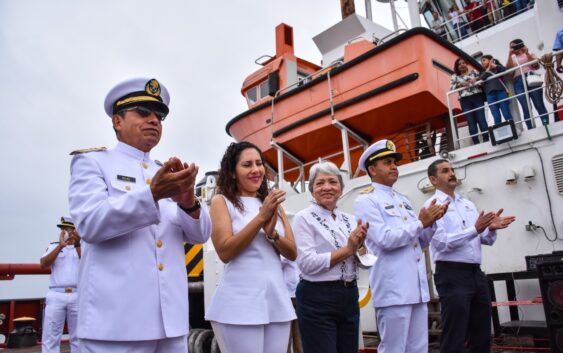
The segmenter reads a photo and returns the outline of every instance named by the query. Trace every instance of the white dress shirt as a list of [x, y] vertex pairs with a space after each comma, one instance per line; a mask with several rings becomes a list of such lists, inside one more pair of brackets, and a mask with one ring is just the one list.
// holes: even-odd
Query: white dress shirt
[[429, 295], [424, 255], [422, 249], [428, 246], [433, 233], [431, 227], [425, 229], [414, 212], [410, 201], [404, 196], [398, 193], [390, 187], [373, 182], [372, 186], [363, 191], [356, 200], [354, 207], [356, 217], [364, 222], [369, 222], [369, 227], [366, 242], [368, 249], [378, 257], [377, 262], [370, 269], [370, 284], [373, 295], [372, 304], [378, 308], [396, 305], [415, 304], [429, 301]]
[[[356, 226], [356, 221], [354, 216], [336, 209], [332, 212], [313, 202], [309, 207], [297, 213], [294, 217], [292, 227], [298, 251], [297, 263], [301, 272], [301, 277], [306, 280], [314, 282], [321, 281], [331, 281], [338, 280], [351, 281], [358, 278], [358, 268], [355, 257], [351, 256], [340, 263], [330, 268], [331, 252], [336, 250], [346, 245], [350, 234]], [[334, 212], [336, 219], [331, 216]]]
[[188, 304], [187, 275], [185, 266], [184, 243], [203, 243], [210, 237], [211, 223], [206, 207], [203, 203], [199, 219], [195, 219], [179, 208], [177, 203], [168, 198], [155, 202], [150, 189], [150, 182], [160, 166], [151, 159], [149, 154], [121, 142], [112, 150], [86, 153], [77, 155], [72, 160], [69, 193], [70, 212], [84, 243], [79, 274], [79, 287], [78, 337], [84, 339], [114, 341], [152, 340], [186, 335], [188, 331]]
[[431, 241], [431, 247], [434, 261], [447, 261], [477, 264], [481, 264], [481, 244], [492, 245], [496, 239], [496, 231], [491, 231], [487, 228], [486, 230], [479, 234], [474, 225], [480, 213], [472, 202], [455, 193], [453, 199], [448, 195], [438, 189], [434, 196], [425, 202], [425, 207], [429, 206], [433, 199], [437, 199], [437, 204], [445, 204], [449, 199], [450, 203], [447, 212], [441, 219], [436, 222], [436, 231]]

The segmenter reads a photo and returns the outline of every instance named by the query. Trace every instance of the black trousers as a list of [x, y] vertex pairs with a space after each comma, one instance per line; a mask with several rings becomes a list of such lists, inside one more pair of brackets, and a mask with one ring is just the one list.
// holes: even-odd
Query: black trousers
[[490, 352], [491, 346], [491, 301], [486, 277], [478, 265], [450, 262], [436, 261], [436, 271], [434, 277], [437, 290], [440, 298], [442, 325], [442, 331], [440, 353], [479, 353]]
[[347, 287], [337, 285], [323, 284], [301, 280], [296, 289], [297, 313], [304, 353], [358, 353], [359, 321], [360, 316], [358, 302], [358, 290], [357, 286]]

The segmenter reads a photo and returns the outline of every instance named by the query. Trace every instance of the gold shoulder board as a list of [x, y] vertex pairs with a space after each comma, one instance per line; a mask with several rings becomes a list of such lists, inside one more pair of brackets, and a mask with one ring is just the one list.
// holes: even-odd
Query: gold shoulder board
[[375, 188], [371, 185], [361, 191], [360, 193], [362, 194], [366, 194], [371, 193], [374, 189]]
[[106, 151], [108, 149], [105, 147], [96, 147], [92, 148], [82, 149], [76, 150], [71, 152], [70, 155], [75, 155], [92, 152]]

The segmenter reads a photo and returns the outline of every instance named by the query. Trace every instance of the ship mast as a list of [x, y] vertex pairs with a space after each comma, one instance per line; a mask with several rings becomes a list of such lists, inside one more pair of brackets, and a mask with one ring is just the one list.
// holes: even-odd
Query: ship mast
[[[407, 0], [408, 2], [409, 15], [411, 26], [411, 28], [417, 27], [421, 27], [420, 14], [419, 9], [418, 0]], [[390, 3], [391, 14], [393, 22], [394, 31], [398, 31], [398, 23], [397, 19], [398, 15], [395, 6], [394, 1], [386, 0], [377, 0], [378, 2], [385, 3]], [[366, 16], [369, 20], [373, 21], [372, 11], [371, 0], [365, 0], [365, 4]], [[341, 7], [343, 18], [345, 18], [344, 13], [345, 3], [348, 9], [348, 3], [352, 2], [352, 9], [353, 7], [353, 1], [345, 0], [341, 0]]]

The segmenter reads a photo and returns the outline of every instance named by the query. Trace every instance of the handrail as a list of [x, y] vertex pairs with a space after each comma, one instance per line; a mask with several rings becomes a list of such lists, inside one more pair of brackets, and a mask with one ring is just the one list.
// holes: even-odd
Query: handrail
[[[527, 8], [516, 10], [510, 16], [506, 17], [500, 12], [511, 6], [515, 6], [517, 0], [514, 0], [505, 5], [498, 6], [498, 4], [494, 3], [494, 8], [491, 12], [493, 17], [493, 23], [487, 26], [480, 28], [479, 31], [493, 27], [506, 19], [528, 11], [531, 8]], [[441, 23], [440, 27], [443, 27], [448, 36], [448, 40], [453, 43], [456, 43], [474, 34], [477, 32], [466, 33], [465, 37], [461, 33], [461, 25], [457, 27], [457, 32], [452, 19], [450, 19]], [[483, 5], [479, 5], [467, 12], [461, 11], [457, 18], [458, 22], [462, 20], [463, 16], [480, 8], [485, 9], [485, 14], [471, 21], [462, 21], [465, 27], [471, 27], [471, 24], [479, 22], [488, 17], [487, 8]], [[451, 33], [456, 33], [457, 39], [454, 39]], [[439, 35], [434, 29], [430, 26], [433, 31]], [[444, 20], [444, 17], [439, 14]]]
[[[447, 92], [447, 100], [450, 119], [450, 123], [453, 128], [454, 134], [454, 141], [456, 149], [460, 148], [459, 143], [460, 139], [457, 133], [457, 118], [467, 113], [476, 111], [483, 108], [477, 108], [459, 113], [460, 114], [453, 114], [453, 108], [450, 99], [453, 94], [458, 93], [468, 88], [466, 87], [461, 87]], [[534, 116], [531, 107], [529, 93], [540, 89], [544, 89], [544, 85], [541, 86], [528, 88], [526, 84], [524, 84], [524, 92], [519, 94], [515, 94], [505, 99], [495, 102], [495, 105], [507, 100], [511, 100], [525, 94], [526, 98], [527, 108], [530, 113], [530, 117], [529, 119], [534, 125], [535, 118], [543, 116], [542, 115]], [[541, 64], [540, 58], [534, 60], [521, 64], [515, 66], [500, 73], [491, 76], [486, 79], [489, 80], [502, 77], [507, 76], [519, 70], [521, 77], [525, 77], [523, 70], [524, 67]], [[554, 58], [558, 54], [563, 53], [563, 49], [552, 53]], [[473, 85], [474, 86], [482, 85], [485, 81], [480, 80]], [[523, 119], [519, 122], [514, 122], [518, 124], [523, 124], [526, 120]], [[469, 139], [475, 135], [471, 135], [463, 138], [464, 139]], [[481, 134], [483, 132], [478, 132], [477, 136]]]
[[10, 263], [2, 263], [0, 266], [0, 280], [13, 280], [16, 275], [43, 275], [52, 273], [50, 269], [43, 269], [39, 264], [35, 263], [18, 263], [14, 264]]

